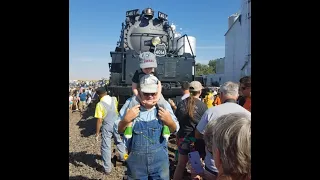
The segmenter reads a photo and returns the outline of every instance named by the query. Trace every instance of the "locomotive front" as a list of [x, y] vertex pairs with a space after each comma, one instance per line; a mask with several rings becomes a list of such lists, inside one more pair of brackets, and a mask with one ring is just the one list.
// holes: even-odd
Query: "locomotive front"
[[146, 8], [140, 14], [139, 9], [131, 10], [126, 12], [126, 17], [125, 21], [122, 25], [121, 35], [114, 52], [110, 52], [113, 61], [108, 65], [111, 73], [109, 87], [114, 95], [128, 96], [132, 96], [131, 88], [132, 78], [136, 70], [139, 69], [139, 61], [138, 57], [140, 53], [148, 51], [154, 53], [157, 57], [157, 61], [158, 65], [157, 70], [158, 79], [162, 82], [163, 90], [162, 92], [165, 97], [172, 97], [181, 95], [180, 88], [180, 83], [183, 81], [190, 81], [194, 80], [195, 62], [195, 38], [190, 36], [184, 35], [182, 36], [175, 31], [175, 26], [169, 24], [167, 15], [159, 11], [158, 13], [158, 17], [154, 17], [155, 14], [152, 8]]
[[154, 52], [154, 49], [157, 44], [163, 43], [168, 47], [169, 29], [172, 28], [168, 25], [168, 21], [166, 19], [166, 15], [158, 11], [159, 17], [154, 19], [154, 11], [150, 8], [148, 8], [143, 11], [141, 15], [139, 15], [139, 10], [134, 10], [126, 12], [127, 16], [125, 21], [124, 38], [124, 46], [126, 50], [134, 50], [138, 54], [147, 51]]

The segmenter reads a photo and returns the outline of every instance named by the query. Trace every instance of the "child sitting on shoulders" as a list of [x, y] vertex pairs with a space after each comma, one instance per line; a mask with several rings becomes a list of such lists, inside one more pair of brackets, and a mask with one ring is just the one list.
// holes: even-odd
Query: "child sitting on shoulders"
[[[132, 86], [133, 96], [131, 101], [128, 107], [131, 108], [135, 106], [136, 105], [141, 104], [143, 105], [144, 103], [141, 98], [138, 92], [139, 85], [140, 83], [140, 79], [145, 75], [151, 74], [157, 77], [155, 72], [155, 68], [157, 68], [157, 64], [156, 57], [153, 53], [149, 52], [144, 52], [139, 55], [140, 67], [140, 69], [136, 71], [132, 79]], [[167, 103], [162, 94], [161, 95], [162, 87], [160, 80], [159, 82], [158, 80], [158, 93], [156, 94], [155, 101], [157, 102], [157, 106], [162, 107], [164, 107], [164, 104]], [[132, 136], [132, 123], [130, 123], [125, 130], [124, 135], [127, 139], [131, 138]], [[166, 133], [165, 137], [169, 136]]]

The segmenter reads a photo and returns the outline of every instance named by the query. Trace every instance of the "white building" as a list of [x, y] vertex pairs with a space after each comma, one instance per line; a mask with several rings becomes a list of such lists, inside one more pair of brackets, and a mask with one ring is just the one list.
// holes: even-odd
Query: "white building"
[[224, 77], [221, 83], [223, 83], [227, 81], [231, 81], [238, 82], [240, 78], [247, 75], [251, 75], [251, 0], [242, 0], [242, 6], [239, 12], [232, 15], [228, 18], [228, 29], [225, 35], [225, 48], [224, 71]]

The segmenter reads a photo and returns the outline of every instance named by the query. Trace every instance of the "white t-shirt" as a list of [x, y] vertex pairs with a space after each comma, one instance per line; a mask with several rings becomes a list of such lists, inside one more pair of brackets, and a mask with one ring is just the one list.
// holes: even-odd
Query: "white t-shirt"
[[73, 96], [69, 96], [69, 102], [72, 102], [73, 100]]
[[89, 91], [88, 89], [87, 94], [92, 95], [92, 91], [90, 89]]
[[90, 95], [87, 99], [87, 104], [91, 103], [91, 98]]

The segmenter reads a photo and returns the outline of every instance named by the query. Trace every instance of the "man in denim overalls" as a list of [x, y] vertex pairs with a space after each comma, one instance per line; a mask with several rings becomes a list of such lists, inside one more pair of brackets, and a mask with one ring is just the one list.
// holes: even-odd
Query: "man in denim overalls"
[[120, 155], [120, 160], [124, 159], [125, 150], [126, 152], [125, 147], [121, 139], [119, 134], [115, 131], [114, 130], [113, 125], [114, 127], [114, 122], [118, 119], [117, 102], [116, 98], [114, 97], [110, 97], [107, 93], [105, 88], [101, 87], [96, 90], [96, 91], [100, 99], [100, 102], [96, 105], [95, 114], [95, 118], [97, 118], [96, 140], [97, 138], [97, 141], [101, 130], [101, 154], [103, 162], [104, 173], [108, 175], [110, 174], [113, 166], [111, 162], [111, 139], [113, 135], [114, 140]]
[[158, 79], [152, 75], [146, 75], [141, 78], [139, 92], [142, 99], [146, 101], [145, 106], [137, 105], [131, 108], [127, 108], [132, 98], [129, 98], [121, 109], [118, 121], [115, 122], [115, 129], [117, 129], [119, 133], [123, 133], [127, 125], [132, 121], [133, 131], [131, 141], [127, 146], [129, 154], [127, 161], [127, 167], [128, 179], [153, 180], [155, 179], [160, 180], [170, 180], [169, 171], [169, 160], [167, 146], [167, 140], [162, 135], [162, 129], [164, 125], [168, 126], [171, 133], [179, 131], [179, 124], [168, 102], [162, 107], [156, 107], [156, 102], [153, 101], [158, 90], [157, 83]]

